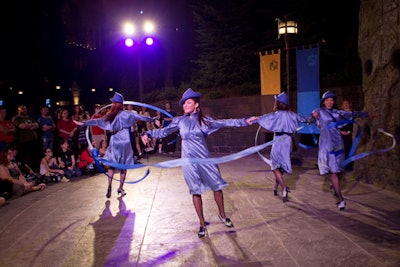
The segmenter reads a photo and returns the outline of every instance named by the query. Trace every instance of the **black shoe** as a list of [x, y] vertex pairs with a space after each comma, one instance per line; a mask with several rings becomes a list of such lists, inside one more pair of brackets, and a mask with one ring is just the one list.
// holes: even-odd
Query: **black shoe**
[[273, 190], [273, 195], [276, 196], [278, 195], [278, 190], [276, 189]]
[[223, 218], [219, 213], [218, 215], [220, 219], [225, 225], [226, 226], [230, 228], [230, 227], [234, 227], [232, 222], [229, 217]]
[[341, 212], [342, 211], [345, 209], [346, 203], [345, 199], [343, 199], [340, 203], [339, 201], [338, 208]]
[[111, 197], [111, 186], [108, 186], [106, 197], [109, 198]]
[[121, 197], [125, 196], [127, 193], [122, 189], [120, 187], [117, 191], [118, 195], [121, 194]]
[[291, 190], [287, 187], [285, 188], [284, 189], [282, 193], [282, 198], [284, 204], [286, 202], [289, 201], [288, 194], [290, 191]]
[[207, 233], [207, 229], [206, 226], [200, 226], [198, 233], [198, 237], [200, 238], [204, 237]]

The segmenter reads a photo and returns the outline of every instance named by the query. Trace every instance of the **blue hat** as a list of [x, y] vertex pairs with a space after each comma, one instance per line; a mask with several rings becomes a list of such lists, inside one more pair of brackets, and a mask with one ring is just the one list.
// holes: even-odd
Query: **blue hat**
[[112, 98], [110, 98], [111, 103], [112, 102], [123, 103], [124, 99], [124, 96], [123, 98], [122, 94], [116, 92]]
[[278, 95], [276, 95], [274, 96], [275, 100], [286, 105], [289, 105], [289, 100], [288, 95], [284, 92], [283, 92]]
[[201, 93], [193, 91], [191, 88], [188, 88], [184, 93], [180, 101], [179, 100], [179, 105], [182, 106], [183, 106], [184, 102], [188, 99], [193, 98], [199, 98], [201, 97]]
[[322, 102], [326, 99], [328, 98], [332, 98], [336, 99], [336, 94], [334, 94], [334, 93], [330, 91], [326, 91], [322, 96], [321, 102]]

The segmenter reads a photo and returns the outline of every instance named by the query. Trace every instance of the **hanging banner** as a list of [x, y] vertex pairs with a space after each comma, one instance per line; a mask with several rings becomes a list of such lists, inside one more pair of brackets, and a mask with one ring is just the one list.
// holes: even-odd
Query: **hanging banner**
[[[296, 54], [297, 76], [297, 112], [301, 115], [307, 117], [310, 115], [313, 109], [320, 107], [320, 80], [319, 45], [315, 46], [317, 47], [301, 48], [296, 47]], [[304, 129], [299, 130], [299, 133], [309, 134], [311, 129], [306, 129], [302, 128]], [[319, 133], [319, 129], [316, 127], [311, 131], [314, 133]]]
[[271, 54], [265, 53], [266, 54], [259, 53], [260, 59], [260, 65], [261, 87], [261, 95], [276, 95], [281, 93], [281, 89], [280, 70], [281, 66], [280, 65], [280, 50], [279, 49], [277, 53], [271, 50]]

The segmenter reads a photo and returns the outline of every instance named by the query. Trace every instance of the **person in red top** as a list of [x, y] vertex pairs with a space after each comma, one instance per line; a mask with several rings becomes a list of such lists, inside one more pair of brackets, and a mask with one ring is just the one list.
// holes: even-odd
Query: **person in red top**
[[[64, 139], [68, 140], [69, 145], [72, 146], [74, 145], [73, 139], [76, 138], [75, 134], [77, 130], [77, 127], [75, 123], [71, 120], [69, 116], [69, 112], [66, 108], [60, 111], [61, 117], [57, 122], [58, 136], [59, 140], [64, 140]], [[72, 147], [73, 151], [76, 147]]]
[[5, 148], [10, 145], [14, 143], [15, 139], [15, 133], [16, 129], [14, 125], [11, 120], [6, 120], [7, 113], [5, 108], [4, 107], [0, 107], [0, 148]]
[[[97, 126], [92, 126], [90, 127], [91, 137], [92, 143], [96, 144], [93, 146], [99, 150], [100, 148], [100, 144], [102, 140], [107, 140], [107, 138], [106, 131]], [[104, 116], [104, 110], [100, 111], [101, 106], [98, 104], [97, 103], [94, 107], [94, 114], [92, 117], [92, 119], [96, 119], [100, 118]]]
[[[81, 147], [81, 152], [79, 158], [78, 167], [81, 171], [83, 175], [84, 174], [94, 175], [97, 171], [94, 165], [96, 163], [95, 162], [90, 152], [90, 147], [87, 145], [89, 144], [83, 144]], [[94, 142], [93, 145], [95, 145]]]

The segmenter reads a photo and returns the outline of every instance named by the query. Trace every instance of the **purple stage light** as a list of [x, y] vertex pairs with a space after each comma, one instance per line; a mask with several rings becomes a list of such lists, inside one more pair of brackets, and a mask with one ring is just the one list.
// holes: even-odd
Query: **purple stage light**
[[150, 46], [154, 44], [154, 41], [152, 37], [147, 37], [145, 41], [148, 46]]
[[125, 44], [127, 47], [131, 47], [135, 44], [134, 43], [133, 39], [129, 38], [126, 38], [125, 40]]

